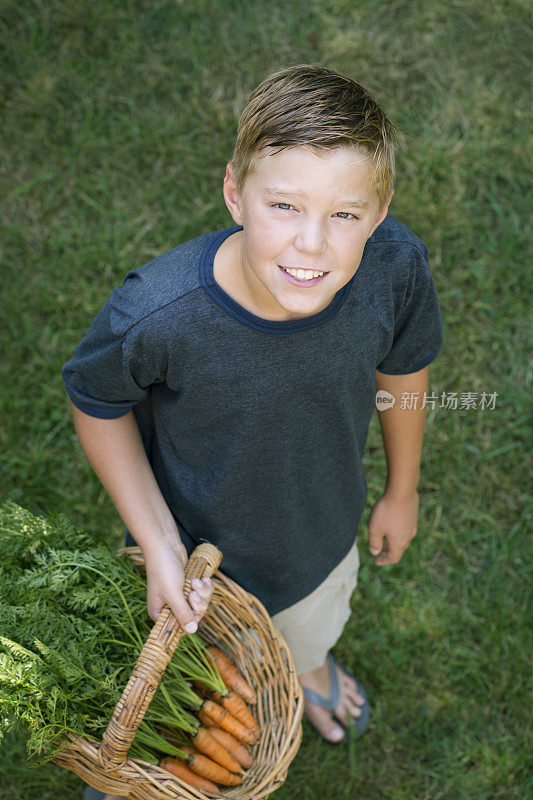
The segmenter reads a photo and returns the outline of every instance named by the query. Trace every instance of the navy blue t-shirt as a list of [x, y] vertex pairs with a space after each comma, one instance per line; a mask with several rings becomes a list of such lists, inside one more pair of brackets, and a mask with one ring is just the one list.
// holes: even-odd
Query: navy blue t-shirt
[[389, 214], [366, 243], [359, 269], [325, 309], [310, 317], [287, 321], [263, 320], [240, 305], [213, 280], [214, 255], [224, 239], [242, 228], [238, 226], [204, 234], [172, 249], [127, 275], [122, 286], [115, 288], [62, 372], [71, 402], [88, 415], [106, 419], [118, 418], [133, 409], [158, 483], [173, 515], [188, 553], [202, 540], [213, 542], [223, 551], [223, 571], [262, 601], [272, 616], [311, 593], [345, 556], [353, 544], [368, 492], [361, 462], [375, 402], [375, 369], [394, 375], [420, 371], [436, 357], [442, 342], [441, 316], [426, 245], [402, 223]]

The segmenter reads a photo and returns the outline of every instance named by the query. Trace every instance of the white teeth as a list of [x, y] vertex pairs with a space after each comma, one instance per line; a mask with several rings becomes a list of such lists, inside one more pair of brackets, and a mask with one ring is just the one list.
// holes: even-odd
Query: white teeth
[[309, 280], [323, 275], [325, 273], [314, 270], [293, 269], [287, 268], [283, 268], [286, 272], [299, 280]]

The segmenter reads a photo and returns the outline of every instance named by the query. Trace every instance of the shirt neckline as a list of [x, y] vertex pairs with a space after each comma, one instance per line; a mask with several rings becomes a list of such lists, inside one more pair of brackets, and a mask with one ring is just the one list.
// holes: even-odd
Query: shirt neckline
[[242, 306], [223, 290], [215, 280], [214, 275], [214, 260], [216, 252], [226, 238], [244, 228], [239, 225], [215, 232], [201, 253], [199, 267], [199, 278], [202, 288], [218, 307], [226, 312], [237, 321], [251, 328], [265, 333], [282, 334], [300, 332], [324, 323], [333, 317], [340, 309], [348, 296], [355, 274], [347, 284], [338, 291], [328, 306], [317, 314], [294, 320], [281, 321], [264, 319], [254, 314]]

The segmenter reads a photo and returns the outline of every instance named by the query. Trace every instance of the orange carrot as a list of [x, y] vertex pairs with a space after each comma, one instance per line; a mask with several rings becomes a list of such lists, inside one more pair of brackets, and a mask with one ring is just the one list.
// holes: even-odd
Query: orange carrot
[[247, 702], [252, 704], [256, 703], [256, 695], [254, 690], [246, 681], [238, 669], [235, 665], [222, 650], [214, 646], [208, 646], [206, 649], [211, 656], [222, 678], [228, 689], [234, 691], [238, 694]]
[[257, 724], [248, 707], [242, 697], [234, 691], [228, 691], [225, 695], [215, 692], [211, 692], [211, 698], [221, 705], [252, 732], [257, 740], [260, 734]]
[[231, 772], [236, 773], [240, 773], [242, 769], [240, 761], [231, 755], [221, 742], [211, 735], [212, 728], [199, 727], [196, 733], [192, 739], [193, 744], [197, 750]]
[[188, 754], [187, 763], [191, 770], [197, 774], [209, 780], [225, 786], [235, 786], [242, 784], [242, 778], [226, 769], [206, 756], [201, 754], [192, 747], [186, 746], [179, 748]]
[[218, 792], [218, 787], [213, 782], [200, 776], [194, 772], [181, 761], [175, 758], [169, 757], [165, 757], [160, 762], [160, 766], [183, 781], [197, 788], [212, 792]]
[[255, 744], [255, 736], [247, 727], [233, 717], [233, 715], [221, 706], [207, 698], [204, 702], [197, 715], [200, 722], [207, 726], [215, 724], [227, 731], [240, 741], [249, 744]]
[[251, 731], [255, 738], [259, 738], [260, 732], [256, 722], [249, 708], [241, 696], [235, 692], [228, 690], [223, 694], [216, 691], [211, 691], [199, 681], [193, 681], [195, 688], [201, 691], [201, 696], [212, 700], [222, 706]]
[[253, 760], [249, 752], [244, 745], [243, 745], [229, 733], [217, 726], [214, 726], [209, 728], [212, 737], [216, 739], [239, 763], [244, 768], [249, 768], [253, 765]]

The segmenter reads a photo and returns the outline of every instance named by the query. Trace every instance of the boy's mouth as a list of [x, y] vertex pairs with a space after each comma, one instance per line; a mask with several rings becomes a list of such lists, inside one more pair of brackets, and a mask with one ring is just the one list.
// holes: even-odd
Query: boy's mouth
[[310, 269], [283, 267], [278, 265], [279, 268], [288, 280], [295, 285], [309, 287], [316, 285], [328, 272]]

